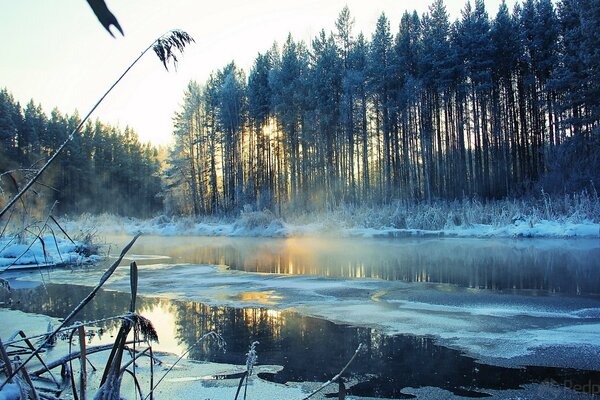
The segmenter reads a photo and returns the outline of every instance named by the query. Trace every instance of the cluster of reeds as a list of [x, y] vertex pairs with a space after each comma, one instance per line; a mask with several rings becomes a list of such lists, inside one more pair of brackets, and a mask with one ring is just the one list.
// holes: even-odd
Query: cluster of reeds
[[[45, 334], [29, 337], [20, 329], [5, 343], [0, 342], [0, 350], [6, 379], [0, 383], [0, 390], [8, 384], [17, 384], [22, 398], [45, 399], [59, 398], [70, 386], [72, 397], [77, 400], [86, 398], [88, 363], [95, 372], [96, 368], [87, 357], [96, 352], [111, 350], [104, 371], [100, 387], [95, 397], [100, 399], [119, 398], [119, 389], [123, 374], [131, 372], [128, 368], [137, 357], [147, 353], [153, 359], [150, 343], [158, 339], [156, 332], [150, 321], [135, 313], [135, 299], [137, 295], [137, 266], [135, 262], [130, 264], [131, 288], [131, 306], [128, 314], [91, 322], [71, 324], [74, 318], [93, 298], [119, 265], [126, 253], [137, 239], [139, 234], [125, 247], [118, 258], [101, 277], [100, 281], [92, 290], [62, 321], [59, 326]], [[109, 320], [121, 320], [121, 327], [113, 344], [87, 348], [86, 343], [87, 334], [86, 327], [91, 327]], [[57, 336], [67, 334], [69, 342], [69, 351], [67, 355], [51, 362], [46, 362], [42, 356], [46, 348], [56, 345]], [[75, 359], [80, 359], [79, 378], [79, 385], [76, 385], [73, 363]], [[122, 365], [123, 353], [126, 349], [133, 354], [132, 361]], [[34, 371], [29, 370], [30, 361], [37, 359], [42, 367]], [[75, 336], [79, 337], [79, 351], [72, 351], [72, 343]], [[61, 366], [61, 379], [57, 379], [52, 370]], [[128, 333], [133, 328], [136, 334], [131, 342], [127, 340]], [[135, 345], [144, 343], [148, 346], [141, 351], [136, 350]], [[134, 374], [134, 381], [139, 389], [139, 384]], [[32, 344], [37, 338], [38, 344]], [[49, 387], [48, 380], [52, 383]]]
[[[90, 238], [85, 238], [86, 240], [79, 242], [74, 241], [61, 225], [52, 213], [57, 203], [54, 203], [46, 217], [39, 220], [29, 220], [16, 228], [16, 232], [9, 232], [8, 228], [11, 221], [12, 211], [0, 230], [0, 254], [14, 245], [26, 244], [25, 248], [15, 255], [11, 263], [0, 268], [0, 273], [8, 270], [19, 264], [23, 257], [29, 254], [36, 243], [39, 243], [42, 249], [42, 259], [37, 259], [34, 252], [35, 265], [39, 267], [46, 266], [58, 266], [73, 265], [84, 259], [76, 260], [63, 257], [59, 244], [58, 235], [62, 235], [67, 240], [75, 247], [75, 253], [83, 257], [87, 258], [93, 255], [97, 255], [99, 251], [99, 246]], [[51, 250], [49, 246], [53, 247], [58, 258], [49, 256]]]

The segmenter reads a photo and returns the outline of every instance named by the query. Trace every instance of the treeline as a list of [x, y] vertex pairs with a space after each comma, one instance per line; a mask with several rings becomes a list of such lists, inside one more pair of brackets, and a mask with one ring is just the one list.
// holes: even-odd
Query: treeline
[[[88, 123], [69, 143], [65, 150], [34, 187], [23, 205], [33, 210], [58, 202], [55, 212], [80, 214], [85, 212], [94, 213], [108, 212], [122, 215], [149, 216], [162, 210], [160, 167], [157, 150], [148, 144], [142, 144], [133, 130], [127, 128], [123, 131], [98, 121]], [[25, 179], [43, 164], [67, 138], [81, 120], [77, 113], [65, 115], [55, 108], [48, 117], [40, 106], [31, 101], [23, 108], [5, 88], [0, 93], [0, 167], [2, 195], [0, 201], [4, 201], [25, 183]]]
[[459, 19], [451, 23], [442, 0], [436, 0], [424, 15], [405, 12], [395, 33], [383, 13], [371, 38], [353, 32], [353, 19], [347, 7], [338, 15], [335, 32], [322, 32], [308, 45], [289, 36], [285, 43], [258, 55], [248, 77], [233, 62], [212, 74], [205, 84], [190, 82], [181, 108], [175, 117], [175, 146], [170, 155], [168, 208], [196, 215], [237, 209], [246, 204], [274, 209], [284, 206], [320, 208], [342, 203], [376, 203], [404, 199], [410, 201], [472, 197], [495, 198], [523, 195], [543, 185], [550, 191], [577, 190], [599, 184], [600, 157], [597, 127], [600, 119], [600, 3], [596, 0], [560, 0], [555, 7], [551, 0], [527, 0], [510, 11], [503, 2], [493, 19], [488, 16], [483, 0], [467, 3]]

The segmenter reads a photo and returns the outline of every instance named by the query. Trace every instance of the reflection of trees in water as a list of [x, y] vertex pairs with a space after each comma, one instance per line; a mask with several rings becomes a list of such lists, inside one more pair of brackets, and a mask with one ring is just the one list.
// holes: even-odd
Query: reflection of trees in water
[[226, 361], [220, 357], [224, 353], [210, 342], [204, 342], [190, 350], [189, 357], [198, 360], [217, 360], [235, 363], [245, 363], [243, 355], [254, 338], [268, 338], [279, 337], [281, 333], [281, 328], [284, 323], [280, 317], [281, 312], [257, 308], [239, 309], [227, 307], [209, 306], [201, 303], [189, 302], [174, 302], [174, 308], [177, 324], [177, 339], [184, 343], [188, 347], [194, 344], [201, 336], [210, 331], [214, 331], [222, 335], [227, 342]]
[[[47, 284], [24, 289], [15, 289], [10, 294], [11, 308], [30, 313], [42, 314], [58, 318], [62, 318], [68, 315], [90, 291], [91, 288], [83, 286], [60, 284]], [[112, 291], [100, 290], [92, 300], [75, 316], [74, 321], [89, 321], [121, 315], [128, 313], [130, 301], [129, 294]], [[138, 310], [156, 303], [158, 299], [137, 297]], [[95, 325], [106, 330], [114, 329], [119, 322], [113, 321], [108, 321]]]
[[264, 239], [218, 239], [213, 243], [204, 243], [200, 246], [190, 245], [188, 249], [174, 254], [190, 262], [227, 265], [234, 269], [250, 272], [302, 275], [318, 275], [349, 278], [373, 278], [411, 282], [448, 283], [465, 287], [498, 290], [536, 290], [574, 294], [600, 294], [600, 271], [593, 262], [600, 258], [600, 248], [581, 249], [571, 248], [563, 244], [531, 246], [519, 241], [475, 240], [427, 240], [401, 241], [345, 240], [275, 239], [266, 242]]
[[201, 347], [192, 349], [189, 355], [191, 359], [238, 364], [243, 364], [249, 344], [256, 340], [260, 342], [257, 348], [260, 364], [282, 365], [284, 369], [275, 375], [263, 377], [281, 383], [292, 381], [325, 381], [335, 375], [352, 356], [359, 343], [365, 344], [365, 350], [355, 361], [348, 372], [360, 382], [350, 390], [349, 394], [365, 396], [399, 397], [403, 388], [430, 386], [444, 388], [463, 395], [473, 395], [465, 388], [516, 389], [524, 384], [543, 381], [551, 377], [558, 382], [592, 377], [594, 373], [563, 369], [534, 367], [515, 369], [498, 367], [481, 364], [455, 350], [436, 345], [431, 338], [385, 335], [373, 329], [348, 327], [323, 320], [303, 316], [291, 311], [277, 311], [262, 309], [237, 309], [207, 306], [200, 303], [175, 302], [173, 310], [176, 314], [177, 336], [187, 347], [191, 346], [206, 332], [216, 329], [227, 341], [227, 352], [220, 351], [214, 344], [206, 343]]

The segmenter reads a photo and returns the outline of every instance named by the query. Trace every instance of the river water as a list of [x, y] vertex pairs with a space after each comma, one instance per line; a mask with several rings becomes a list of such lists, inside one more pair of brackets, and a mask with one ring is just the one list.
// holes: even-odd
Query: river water
[[[350, 395], [386, 398], [410, 398], [406, 388], [432, 387], [446, 390], [458, 396], [477, 397], [519, 389], [528, 384], [539, 385], [541, 394], [546, 384], [562, 387], [568, 395], [582, 396], [600, 385], [600, 248], [599, 240], [465, 239], [439, 238], [371, 239], [301, 238], [141, 237], [106, 287], [77, 319], [88, 320], [124, 313], [129, 305], [127, 264], [134, 259], [140, 268], [140, 297], [138, 309], [156, 324], [161, 339], [160, 350], [181, 354], [203, 334], [213, 329], [221, 333], [227, 342], [227, 352], [205, 346], [191, 349], [189, 359], [243, 364], [249, 343], [258, 340], [259, 363], [283, 365], [282, 372], [261, 376], [275, 382], [324, 381], [334, 376], [351, 356], [360, 342], [367, 348], [350, 370]], [[14, 284], [12, 308], [59, 317], [63, 317], [95, 285], [105, 265], [83, 269], [36, 272]], [[129, 237], [108, 237], [112, 253], [117, 253]], [[28, 284], [42, 279], [46, 285]]]

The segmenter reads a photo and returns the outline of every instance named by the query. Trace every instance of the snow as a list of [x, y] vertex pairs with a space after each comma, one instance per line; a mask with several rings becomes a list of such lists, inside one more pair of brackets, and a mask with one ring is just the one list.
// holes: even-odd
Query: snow
[[0, 400], [16, 400], [20, 399], [20, 391], [18, 385], [15, 383], [11, 384], [6, 384], [0, 391]]
[[[218, 377], [245, 371], [244, 359], [240, 359], [240, 365], [224, 364], [205, 362], [196, 362], [183, 359], [169, 373], [156, 390], [156, 398], [172, 398], [233, 399], [235, 395], [239, 379], [223, 379]], [[249, 399], [265, 398], [300, 399], [306, 397], [306, 392], [303, 388], [273, 383], [264, 380], [255, 375], [265, 372], [274, 373], [281, 370], [282, 366], [266, 365], [259, 365], [254, 367], [255, 374], [248, 380], [248, 389]], [[0, 308], [0, 321], [11, 321], [10, 327], [6, 324], [0, 324], [0, 337], [7, 338], [17, 326], [29, 335], [44, 333], [48, 322], [58, 325], [58, 319], [35, 314], [31, 314]], [[149, 384], [149, 365], [146, 358], [141, 358], [136, 363], [137, 378], [146, 394]], [[163, 363], [159, 366], [155, 366], [155, 383], [177, 359], [177, 355], [161, 353], [159, 357]], [[59, 358], [68, 352], [68, 342], [59, 340], [56, 346], [47, 352], [43, 358], [51, 361]], [[15, 384], [7, 384], [0, 392], [0, 400], [20, 399], [19, 387]], [[131, 379], [123, 379], [122, 393], [125, 398], [135, 398], [136, 393]], [[92, 399], [94, 391], [98, 388], [101, 374], [89, 374], [88, 397]], [[95, 365], [105, 365], [109, 351], [89, 355], [90, 361]], [[89, 344], [93, 346], [110, 342], [113, 338], [105, 334], [102, 340], [96, 336]], [[164, 350], [160, 343], [153, 346], [155, 354]], [[76, 368], [79, 363], [74, 363]]]
[[81, 242], [72, 242], [63, 238], [51, 236], [44, 236], [40, 238], [28, 238], [21, 242], [17, 237], [10, 236], [0, 237], [0, 273], [8, 268], [12, 270], [28, 267], [52, 265], [71, 264], [80, 264], [100, 259], [96, 256], [85, 257], [78, 252], [85, 244]]
[[370, 218], [373, 222], [336, 220], [335, 214], [321, 218], [316, 215], [313, 220], [307, 222], [298, 218], [296, 222], [287, 222], [268, 213], [265, 218], [251, 217], [243, 213], [236, 220], [223, 220], [215, 219], [195, 220], [191, 218], [159, 216], [155, 218], [143, 220], [131, 218], [122, 218], [110, 215], [90, 216], [64, 223], [73, 229], [95, 229], [97, 233], [110, 234], [123, 234], [132, 235], [139, 232], [144, 234], [164, 236], [212, 236], [241, 237], [279, 237], [314, 236], [376, 238], [419, 237], [510, 238], [600, 238], [600, 224], [591, 220], [574, 218], [557, 218], [553, 220], [520, 217], [487, 223], [467, 223], [456, 225], [447, 221], [440, 229], [433, 228], [434, 222], [428, 229], [406, 228], [398, 228], [388, 221], [378, 223], [375, 217]]
[[467, 226], [454, 226], [439, 230], [407, 229], [399, 229], [387, 227], [377, 228], [350, 228], [341, 231], [343, 236], [372, 238], [381, 237], [404, 237], [411, 236], [420, 237], [431, 236], [489, 238], [593, 238], [600, 237], [600, 224], [587, 221], [577, 223], [541, 220], [534, 222], [518, 221], [510, 225], [498, 226], [482, 224]]

